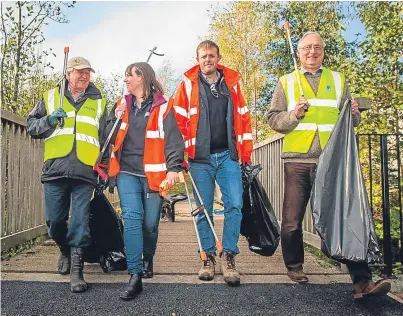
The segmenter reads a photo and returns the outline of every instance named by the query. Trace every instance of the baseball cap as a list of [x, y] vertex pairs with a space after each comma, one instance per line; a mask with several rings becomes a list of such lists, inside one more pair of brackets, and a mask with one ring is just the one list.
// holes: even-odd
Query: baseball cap
[[70, 59], [67, 64], [67, 69], [77, 69], [75, 70], [90, 69], [94, 74], [95, 72], [92, 68], [90, 62], [86, 59], [82, 57], [74, 57]]

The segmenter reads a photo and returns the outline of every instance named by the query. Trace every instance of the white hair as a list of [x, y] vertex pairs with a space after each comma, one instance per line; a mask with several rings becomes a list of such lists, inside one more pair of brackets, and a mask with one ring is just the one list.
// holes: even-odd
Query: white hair
[[297, 45], [297, 48], [301, 48], [302, 45], [301, 44], [305, 37], [307, 37], [309, 35], [317, 35], [321, 40], [323, 44], [323, 47], [327, 46], [326, 45], [323, 39], [319, 33], [318, 32], [314, 32], [311, 31], [304, 33], [300, 40], [299, 41]]

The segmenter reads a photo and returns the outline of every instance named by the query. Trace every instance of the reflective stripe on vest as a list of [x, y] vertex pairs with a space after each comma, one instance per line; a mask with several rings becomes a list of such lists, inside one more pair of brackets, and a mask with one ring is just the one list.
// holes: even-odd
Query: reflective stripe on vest
[[158, 191], [161, 183], [166, 177], [166, 170], [165, 145], [163, 123], [164, 119], [172, 107], [172, 99], [165, 97], [166, 100], [169, 100], [153, 110], [146, 128], [146, 132], [144, 152], [144, 170], [150, 190]]
[[[98, 136], [99, 122], [105, 107], [106, 103], [104, 99], [94, 100], [88, 98], [80, 108], [76, 116], [76, 110], [65, 97], [62, 106], [68, 116], [64, 120], [64, 128], [56, 126], [55, 130], [49, 137], [45, 139], [45, 147], [44, 160], [53, 159], [67, 156], [71, 151], [76, 140], [76, 148], [77, 158], [82, 162], [87, 165], [93, 166], [100, 151], [100, 146]], [[44, 97], [46, 111], [50, 114], [54, 111], [59, 102], [60, 95], [57, 88], [45, 92]]]
[[[316, 96], [304, 75], [301, 75], [301, 81], [305, 97], [308, 101], [310, 105], [309, 111], [306, 112], [304, 117], [293, 131], [284, 136], [283, 152], [290, 152], [307, 153], [313, 141], [316, 131], [318, 131], [321, 148], [324, 148], [338, 119], [339, 113], [339, 107], [344, 87], [344, 76], [337, 72], [333, 72], [326, 68], [323, 68]], [[299, 99], [300, 95], [295, 72], [279, 78], [282, 84], [286, 95], [287, 103], [287, 111], [293, 111]]]
[[144, 164], [144, 171], [147, 172], [162, 172], [167, 170], [166, 165], [165, 163], [161, 164]]
[[238, 142], [242, 144], [244, 140], [253, 140], [253, 136], [252, 133], [245, 133], [242, 135], [238, 135]]

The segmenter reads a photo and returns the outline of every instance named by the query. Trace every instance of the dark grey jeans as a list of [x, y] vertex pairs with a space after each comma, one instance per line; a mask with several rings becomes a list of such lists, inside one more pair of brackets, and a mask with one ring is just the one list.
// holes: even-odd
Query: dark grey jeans
[[[284, 170], [285, 175], [284, 180], [284, 195], [282, 219], [281, 230], [281, 242], [284, 261], [288, 270], [301, 270], [304, 262], [303, 231], [302, 230], [302, 223], [310, 196], [313, 184], [316, 174], [316, 164], [308, 163], [284, 163]], [[347, 264], [352, 280], [354, 284], [364, 280], [372, 279], [372, 275], [367, 263], [354, 263], [352, 262]]]
[[[89, 205], [94, 189], [94, 185], [82, 180], [63, 178], [44, 183], [45, 207], [46, 214], [45, 214], [49, 237], [53, 239], [59, 247], [64, 248], [67, 246], [84, 248], [90, 245], [91, 241], [89, 227]], [[72, 210], [69, 227], [67, 223], [69, 216], [70, 204]]]

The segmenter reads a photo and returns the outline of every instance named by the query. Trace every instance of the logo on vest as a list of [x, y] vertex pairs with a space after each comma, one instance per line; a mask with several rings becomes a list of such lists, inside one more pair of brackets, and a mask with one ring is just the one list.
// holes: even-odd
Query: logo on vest
[[96, 109], [86, 106], [82, 107], [86, 110], [89, 110], [95, 112], [96, 110]]
[[326, 91], [329, 92], [331, 91], [331, 88], [328, 84], [326, 87]]

